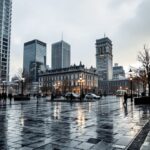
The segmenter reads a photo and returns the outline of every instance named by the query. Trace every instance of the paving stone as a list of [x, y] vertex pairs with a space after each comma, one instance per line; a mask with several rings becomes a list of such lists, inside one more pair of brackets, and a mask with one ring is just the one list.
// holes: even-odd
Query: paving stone
[[[71, 106], [70, 103], [62, 102], [47, 102], [44, 98], [37, 104], [36, 100], [32, 99], [27, 102], [12, 102], [12, 105], [0, 106], [0, 150], [7, 149], [29, 150], [33, 149], [42, 150], [52, 150], [56, 149], [61, 150], [93, 149], [98, 150], [103, 150], [107, 149], [112, 150], [119, 150], [127, 148], [128, 144], [133, 140], [139, 131], [143, 128], [150, 117], [150, 106], [133, 106], [129, 101], [126, 109], [121, 104], [123, 101], [123, 99], [115, 97], [109, 96], [99, 101], [79, 103], [73, 103]], [[144, 147], [149, 142], [150, 132], [146, 138]]]
[[75, 148], [78, 148], [83, 150], [87, 150], [92, 149], [92, 147], [95, 145], [90, 143], [84, 142], [82, 142], [82, 143], [76, 146]]
[[90, 138], [90, 140], [89, 138], [87, 142], [92, 144], [96, 144], [100, 142], [101, 140], [100, 139]]

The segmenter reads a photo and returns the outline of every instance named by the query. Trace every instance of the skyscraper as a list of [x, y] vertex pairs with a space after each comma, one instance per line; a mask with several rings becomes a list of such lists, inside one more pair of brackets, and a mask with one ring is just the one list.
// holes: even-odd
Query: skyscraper
[[62, 41], [52, 44], [52, 60], [51, 58], [52, 62], [52, 69], [54, 69], [65, 68], [70, 67], [70, 45], [67, 43], [63, 41]]
[[104, 38], [96, 40], [96, 64], [97, 72], [100, 78], [100, 80], [111, 80], [112, 78], [113, 71], [112, 66], [113, 57], [112, 52], [112, 42], [109, 38], [105, 37], [107, 38]]
[[11, 22], [12, 4], [12, 0], [0, 0], [0, 78], [1, 82], [4, 81], [8, 81], [9, 79], [9, 70], [10, 54], [10, 44], [11, 28]]
[[38, 81], [38, 71], [42, 70], [42, 69], [46, 68], [46, 43], [42, 42], [38, 40], [31, 40], [33, 41], [26, 42], [24, 45], [24, 52], [23, 69], [23, 73], [25, 78], [29, 76], [32, 80], [34, 82]]

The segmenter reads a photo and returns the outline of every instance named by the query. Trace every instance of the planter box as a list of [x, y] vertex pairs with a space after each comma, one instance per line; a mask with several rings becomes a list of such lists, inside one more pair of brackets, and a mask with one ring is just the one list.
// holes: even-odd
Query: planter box
[[23, 101], [30, 100], [30, 97], [28, 96], [22, 96], [18, 95], [20, 96], [14, 96], [14, 101]]
[[150, 97], [139, 97], [141, 98], [136, 98], [134, 99], [134, 103], [135, 105], [146, 104], [150, 104]]

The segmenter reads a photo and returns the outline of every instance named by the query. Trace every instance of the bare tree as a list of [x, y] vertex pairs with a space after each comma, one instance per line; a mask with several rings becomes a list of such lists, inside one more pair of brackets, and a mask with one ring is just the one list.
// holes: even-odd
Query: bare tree
[[30, 85], [32, 81], [32, 80], [28, 73], [24, 73], [22, 68], [19, 68], [16, 74], [14, 75], [13, 80], [17, 80], [16, 81], [18, 80], [18, 83], [21, 88], [21, 82], [23, 79], [24, 77], [24, 84], [23, 82], [24, 92], [25, 90], [30, 91], [31, 90], [31, 86]]
[[141, 62], [142, 65], [145, 72], [144, 78], [146, 75], [146, 81], [148, 85], [149, 91], [149, 97], [150, 95], [150, 52], [148, 48], [146, 48], [145, 44], [144, 47], [144, 51], [143, 52], [139, 52], [138, 57], [138, 61]]

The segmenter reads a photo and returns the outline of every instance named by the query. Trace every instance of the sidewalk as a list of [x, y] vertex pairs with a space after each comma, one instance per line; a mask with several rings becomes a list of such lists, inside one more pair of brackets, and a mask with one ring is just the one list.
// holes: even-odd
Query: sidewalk
[[[10, 105], [8, 100], [6, 105], [1, 105], [0, 108], [0, 149], [4, 150], [8, 149], [9, 150], [44, 150], [42, 149], [53, 150], [55, 149], [60, 150], [126, 150], [128, 146], [132, 141], [136, 141], [135, 144], [140, 143], [142, 144], [136, 149], [130, 149], [133, 150], [139, 150], [141, 146], [145, 139], [145, 143], [150, 140], [145, 138], [150, 130], [150, 124], [148, 124], [150, 117], [150, 106], [144, 105], [136, 106], [128, 101], [128, 104], [125, 108], [123, 105], [123, 99], [114, 96], [110, 96], [94, 102], [81, 102], [76, 103], [62, 102], [47, 102], [45, 98], [41, 98], [38, 102], [36, 99], [32, 99], [29, 101], [13, 101]], [[141, 138], [136, 138], [137, 136]], [[140, 132], [140, 136], [138, 136]]]
[[150, 150], [150, 130], [143, 144], [140, 149], [141, 150]]

